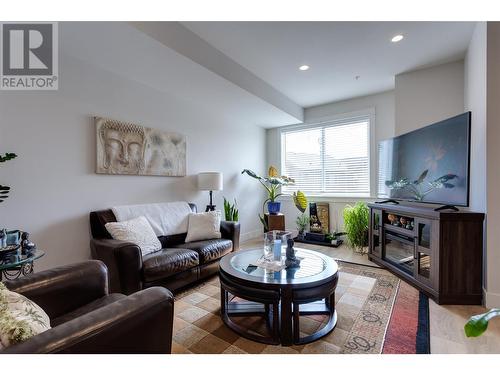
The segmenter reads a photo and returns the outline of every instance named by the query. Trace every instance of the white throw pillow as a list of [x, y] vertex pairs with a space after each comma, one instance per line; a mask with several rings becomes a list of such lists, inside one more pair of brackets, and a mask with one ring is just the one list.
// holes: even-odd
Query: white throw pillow
[[188, 226], [188, 230], [185, 242], [191, 242], [200, 240], [215, 239], [221, 238], [220, 226], [221, 220], [221, 211], [211, 211], [203, 213], [191, 213], [189, 216]]
[[0, 348], [4, 348], [24, 341], [51, 328], [49, 318], [42, 308], [32, 301], [20, 294], [10, 291], [0, 282]]
[[139, 216], [139, 217], [126, 221], [116, 222], [112, 222], [105, 224], [105, 227], [114, 239], [131, 242], [138, 245], [140, 248], [143, 256], [156, 251], [161, 250], [162, 246], [151, 226], [144, 216]]

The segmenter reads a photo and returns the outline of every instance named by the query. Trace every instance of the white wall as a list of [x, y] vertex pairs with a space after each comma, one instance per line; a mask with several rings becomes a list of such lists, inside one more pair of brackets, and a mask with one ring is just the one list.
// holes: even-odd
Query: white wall
[[500, 151], [499, 143], [500, 135], [500, 22], [488, 22], [487, 27], [487, 100], [486, 104], [487, 108], [487, 132], [486, 136], [487, 142], [487, 242], [487, 284], [486, 302], [488, 307], [500, 307], [500, 232], [498, 228], [500, 221], [500, 175], [499, 171]]
[[[31, 233], [33, 239], [46, 254], [35, 266], [41, 269], [90, 258], [88, 215], [90, 211], [108, 208], [114, 205], [181, 200], [196, 202], [202, 210], [208, 201], [208, 193], [197, 191], [195, 175], [202, 171], [220, 171], [224, 173], [224, 192], [215, 192], [215, 203], [222, 209], [222, 195], [239, 202], [242, 231], [248, 237], [261, 229], [256, 213], [264, 195], [253, 182], [239, 174], [243, 168], [262, 169], [265, 164], [265, 130], [246, 122], [244, 117], [227, 116], [223, 108], [208, 109], [190, 98], [181, 98], [166, 91], [159, 91], [63, 54], [60, 58], [60, 90], [52, 92], [0, 92], [0, 152], [16, 152], [20, 157], [0, 166], [1, 183], [12, 186], [11, 196], [0, 205], [0, 227], [23, 229]], [[187, 136], [187, 177], [114, 176], [94, 174], [96, 149], [95, 132], [91, 119], [91, 115], [100, 115], [165, 130], [181, 132]]]
[[[470, 209], [473, 211], [486, 212], [487, 208], [486, 195], [486, 142], [487, 132], [486, 109], [487, 71], [486, 50], [487, 52], [486, 37], [486, 22], [478, 22], [474, 30], [473, 35], [469, 44], [464, 64], [464, 100], [465, 110], [472, 112], [471, 125], [471, 149], [470, 172]], [[484, 228], [484, 249], [483, 251], [485, 260], [483, 269], [484, 275], [484, 287], [487, 289], [486, 281], [488, 272], [486, 246], [486, 233], [487, 227], [485, 223]]]
[[449, 63], [414, 71], [400, 74], [395, 77], [395, 124], [396, 136], [459, 114], [464, 111], [464, 63], [462, 59], [461, 61]]
[[[390, 91], [381, 93], [323, 105], [305, 109], [305, 124], [312, 124], [332, 118], [336, 118], [344, 114], [360, 111], [369, 110], [374, 110], [375, 115], [374, 134], [375, 140], [372, 144], [376, 145], [378, 141], [394, 136], [394, 91]], [[326, 201], [330, 203], [330, 231], [343, 230], [343, 224], [342, 211], [345, 206], [360, 200], [374, 200], [367, 198], [340, 198], [308, 197], [309, 201]], [[280, 130], [276, 128], [267, 130], [267, 161], [269, 165], [280, 166]], [[286, 225], [287, 229], [296, 229], [295, 218], [300, 214], [290, 198], [282, 198], [282, 211], [286, 216]], [[375, 171], [372, 175], [372, 197], [376, 197], [376, 180], [377, 172], [375, 147], [372, 147], [371, 157]]]

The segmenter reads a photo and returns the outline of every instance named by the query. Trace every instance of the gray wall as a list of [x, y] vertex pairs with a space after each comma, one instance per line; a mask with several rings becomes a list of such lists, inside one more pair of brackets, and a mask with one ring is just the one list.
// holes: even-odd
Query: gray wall
[[455, 62], [401, 74], [395, 76], [395, 112], [396, 136], [461, 113], [464, 109], [464, 61]]
[[[239, 174], [244, 167], [262, 171], [265, 163], [265, 130], [245, 122], [244, 118], [228, 117], [223, 108], [215, 108], [211, 111], [191, 100], [157, 90], [64, 55], [60, 59], [60, 90], [52, 92], [0, 92], [0, 152], [16, 152], [20, 157], [1, 166], [1, 183], [10, 185], [13, 189], [10, 198], [0, 204], [0, 224], [9, 228], [19, 228], [32, 233], [32, 238], [47, 254], [35, 267], [41, 269], [90, 258], [88, 213], [116, 205], [181, 200], [196, 202], [203, 210], [208, 201], [208, 193], [197, 191], [195, 175], [202, 171], [220, 171], [224, 173], [224, 192], [215, 192], [215, 203], [222, 209], [222, 195], [239, 201], [243, 238], [254, 236], [260, 229], [257, 212], [263, 199], [263, 192], [252, 182]], [[179, 132], [187, 135], [187, 177], [114, 176], [94, 174], [96, 149], [95, 130], [91, 120], [91, 115], [99, 115], [136, 123], [155, 128]]]

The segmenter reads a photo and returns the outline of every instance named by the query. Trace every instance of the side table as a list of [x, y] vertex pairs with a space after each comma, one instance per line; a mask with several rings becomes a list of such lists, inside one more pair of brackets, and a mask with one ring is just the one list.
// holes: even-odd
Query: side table
[[36, 250], [27, 254], [21, 254], [20, 250], [17, 251], [19, 252], [7, 255], [0, 258], [0, 281], [4, 279], [8, 280], [12, 280], [24, 276], [33, 272], [34, 268], [33, 262], [45, 255], [44, 251]]
[[268, 231], [278, 230], [279, 231], [285, 231], [285, 216], [283, 213], [271, 214], [266, 213], [265, 216], [265, 221], [267, 222], [268, 226]]

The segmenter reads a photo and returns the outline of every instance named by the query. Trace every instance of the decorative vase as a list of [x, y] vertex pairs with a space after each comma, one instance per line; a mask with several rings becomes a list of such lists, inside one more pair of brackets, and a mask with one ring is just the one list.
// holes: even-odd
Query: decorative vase
[[276, 214], [280, 212], [280, 208], [281, 204], [280, 202], [273, 201], [275, 202], [268, 202], [267, 205], [269, 214]]

